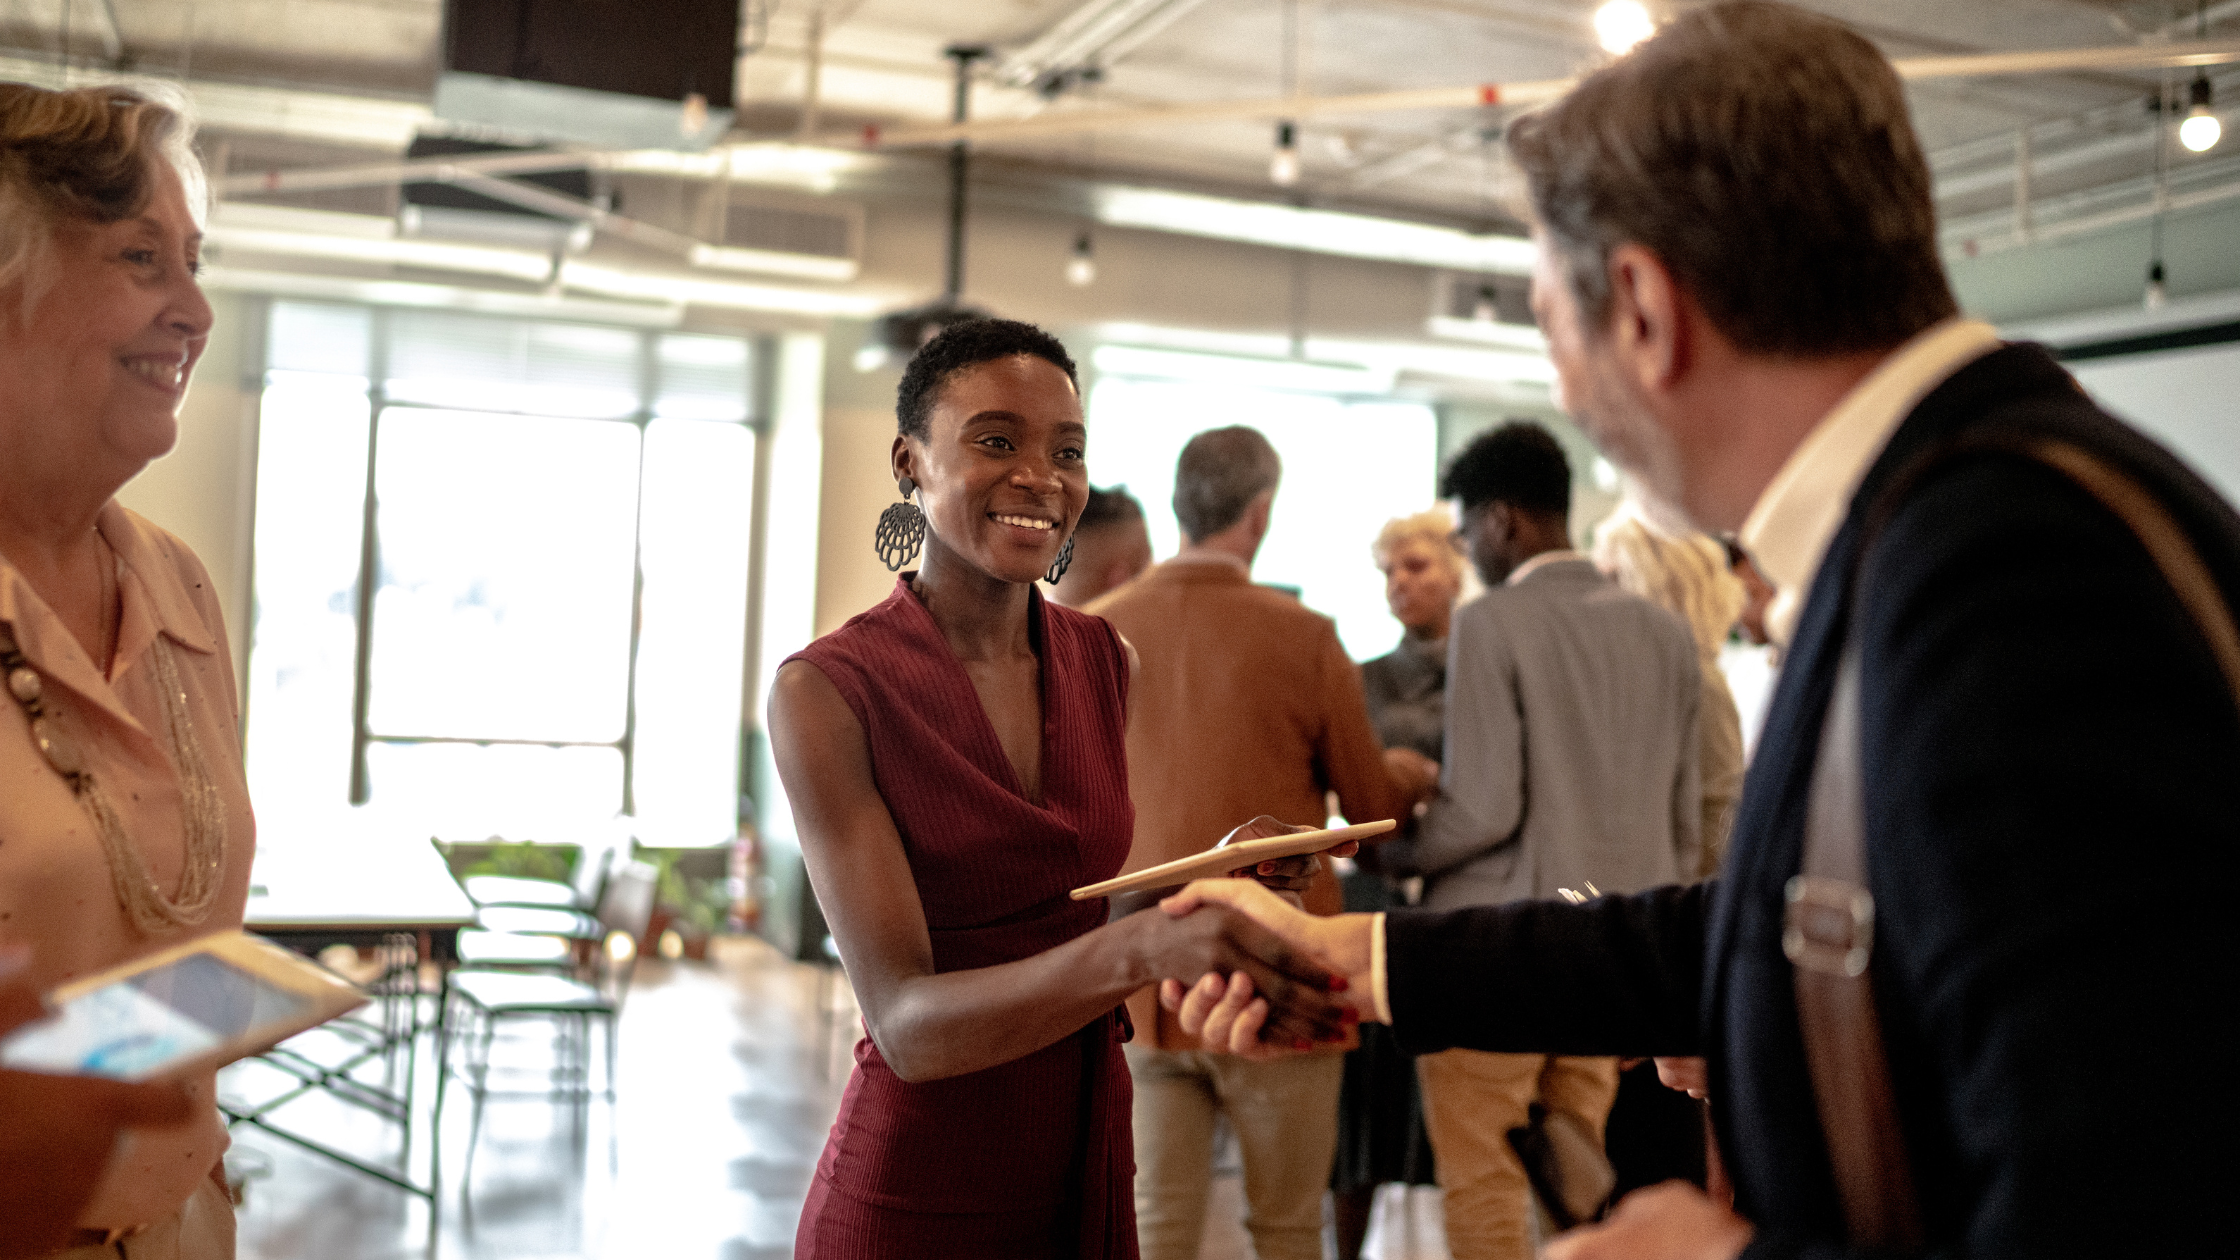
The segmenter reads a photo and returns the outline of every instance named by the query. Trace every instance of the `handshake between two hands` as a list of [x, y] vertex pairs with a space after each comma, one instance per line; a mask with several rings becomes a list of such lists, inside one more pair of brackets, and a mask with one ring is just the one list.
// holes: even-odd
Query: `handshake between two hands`
[[[1158, 910], [1173, 918], [1212, 917], [1225, 920], [1229, 942], [1251, 956], [1248, 966], [1207, 971], [1192, 984], [1171, 977], [1160, 982], [1159, 1001], [1205, 1049], [1261, 1061], [1311, 1049], [1317, 1041], [1340, 1040], [1358, 1022], [1381, 1018], [1375, 1006], [1371, 914], [1317, 916], [1304, 913], [1296, 895], [1312, 877], [1319, 854], [1232, 872], [1232, 878], [1196, 880], [1159, 902]], [[1749, 1244], [1754, 1232], [1748, 1221], [1686, 1182], [1671, 1182], [1627, 1195], [1604, 1221], [1569, 1231], [1552, 1240], [1542, 1253], [1544, 1260], [1732, 1260]], [[1660, 1079], [1701, 1099], [1707, 1082], [1701, 1059], [1658, 1059]], [[1231, 833], [1224, 844], [1303, 829], [1260, 817]], [[1327, 852], [1346, 857], [1355, 847], [1351, 842]]]

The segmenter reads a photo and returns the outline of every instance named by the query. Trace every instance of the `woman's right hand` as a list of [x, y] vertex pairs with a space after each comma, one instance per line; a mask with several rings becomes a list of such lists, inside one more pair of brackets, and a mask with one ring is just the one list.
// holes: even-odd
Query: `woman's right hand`
[[1245, 1039], [1272, 1053], [1309, 1049], [1316, 1043], [1341, 1040], [1357, 1018], [1341, 996], [1348, 981], [1246, 914], [1224, 904], [1208, 903], [1187, 914], [1145, 913], [1123, 920], [1141, 934], [1137, 946], [1143, 967], [1153, 980], [1189, 984], [1205, 978], [1241, 978], [1259, 1011]]

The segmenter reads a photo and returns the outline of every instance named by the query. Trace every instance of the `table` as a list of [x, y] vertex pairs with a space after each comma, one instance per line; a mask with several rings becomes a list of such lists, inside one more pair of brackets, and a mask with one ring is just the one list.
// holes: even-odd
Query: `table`
[[458, 930], [473, 925], [476, 910], [431, 842], [359, 848], [352, 843], [331, 854], [309, 854], [298, 848], [259, 848], [246, 913], [246, 929], [312, 954], [329, 945], [377, 946], [390, 934], [402, 932], [415, 935], [426, 957], [449, 962]]
[[[434, 1206], [440, 1181], [440, 1144], [431, 1140], [428, 1184], [411, 1180], [412, 1097], [419, 1037], [431, 1031], [437, 1054], [443, 1054], [444, 1012], [448, 1005], [448, 969], [444, 969], [432, 1023], [421, 1020], [419, 964], [424, 958], [447, 964], [456, 957], [456, 933], [474, 922], [475, 909], [431, 843], [361, 844], [354, 838], [322, 851], [259, 847], [245, 918], [246, 929], [309, 955], [335, 944], [374, 949], [385, 964], [374, 986], [378, 1023], [351, 1016], [324, 1026], [351, 1049], [339, 1060], [326, 1062], [283, 1043], [258, 1058], [298, 1082], [273, 1098], [249, 1106], [220, 1105], [231, 1125], [247, 1124], [371, 1177], [429, 1200]], [[383, 1168], [273, 1121], [272, 1112], [317, 1090], [392, 1120], [403, 1128], [404, 1148], [397, 1169]], [[378, 1059], [385, 1065], [380, 1085], [358, 1078], [355, 1072]], [[441, 1086], [431, 1108], [430, 1133], [440, 1134]], [[394, 1067], [401, 1051], [404, 1061], [401, 1087]]]

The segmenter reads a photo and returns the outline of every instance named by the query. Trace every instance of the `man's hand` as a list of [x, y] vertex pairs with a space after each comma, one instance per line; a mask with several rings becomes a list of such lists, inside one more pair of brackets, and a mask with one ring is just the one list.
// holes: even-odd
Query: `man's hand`
[[[1205, 906], [1223, 906], [1243, 913], [1286, 943], [1323, 962], [1344, 979], [1342, 994], [1355, 1018], [1375, 1018], [1369, 972], [1369, 915], [1310, 916], [1252, 882], [1236, 880], [1199, 880], [1161, 902], [1160, 908], [1169, 915], [1186, 916]], [[1260, 1037], [1267, 1006], [1250, 985], [1239, 985], [1236, 973], [1210, 972], [1186, 989], [1178, 979], [1161, 984], [1161, 1003], [1176, 1014], [1186, 1034], [1199, 1038], [1204, 1048], [1261, 1059], [1281, 1053], [1283, 1041]]]
[[1687, 1093], [1692, 1098], [1702, 1100], [1708, 1097], [1708, 1075], [1706, 1061], [1699, 1057], [1658, 1057], [1654, 1060], [1660, 1081], [1667, 1087]]
[[[123, 1129], [182, 1123], [192, 1114], [189, 1095], [177, 1084], [137, 1085], [101, 1078], [0, 1071], [0, 1222], [0, 1260], [45, 1255], [67, 1244]], [[0, 1035], [47, 1015], [37, 988], [24, 975], [29, 955], [17, 950], [0, 956]]]
[[1389, 774], [1403, 789], [1411, 804], [1425, 802], [1437, 793], [1441, 768], [1439, 763], [1410, 748], [1395, 747], [1384, 750], [1383, 757]]
[[[1142, 913], [1123, 921], [1135, 929], [1145, 973], [1171, 984], [1176, 977], [1245, 976], [1260, 999], [1258, 1037], [1276, 1048], [1309, 1049], [1319, 1042], [1344, 1040], [1357, 1017], [1340, 994], [1347, 984], [1310, 951], [1296, 945], [1227, 904], [1210, 904], [1195, 914]], [[1277, 897], [1249, 881], [1227, 880], [1207, 881], [1276, 901]]]
[[1573, 1229], [1551, 1240], [1542, 1252], [1543, 1260], [1734, 1260], [1750, 1242], [1754, 1232], [1749, 1222], [1717, 1204], [1690, 1183], [1674, 1181], [1637, 1191], [1622, 1199], [1605, 1222]]

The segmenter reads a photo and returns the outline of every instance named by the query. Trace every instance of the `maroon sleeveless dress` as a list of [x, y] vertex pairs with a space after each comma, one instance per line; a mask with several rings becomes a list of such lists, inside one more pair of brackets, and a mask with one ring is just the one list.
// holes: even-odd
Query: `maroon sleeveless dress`
[[[829, 677], [865, 729], [876, 786], [900, 833], [928, 925], [937, 972], [971, 969], [1023, 959], [1090, 931], [1107, 917], [1104, 900], [1071, 901], [1068, 890], [1117, 875], [1131, 846], [1133, 819], [1123, 751], [1128, 664], [1119, 637], [1107, 622], [1031, 597], [1030, 632], [1042, 666], [1042, 805], [1029, 802], [971, 683], [904, 574], [891, 597], [796, 654]], [[854, 1047], [855, 1065], [811, 1187], [795, 1243], [797, 1260], [869, 1260], [873, 1257], [1131, 1260], [1137, 1255], [1132, 1193], [1131, 1088], [1120, 1045], [1128, 1034], [1122, 1007], [1071, 1036], [1012, 1062], [958, 1077], [912, 1084], [895, 1076], [868, 1035]]]

